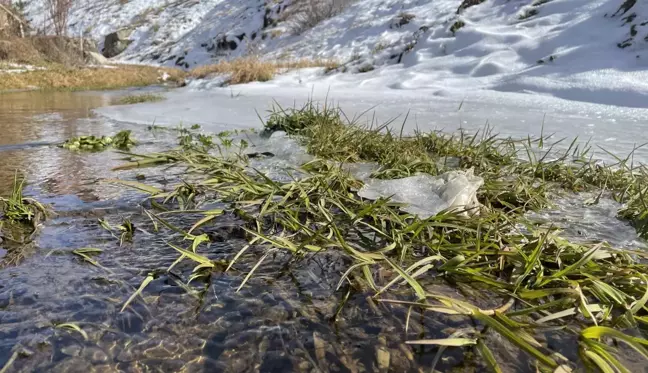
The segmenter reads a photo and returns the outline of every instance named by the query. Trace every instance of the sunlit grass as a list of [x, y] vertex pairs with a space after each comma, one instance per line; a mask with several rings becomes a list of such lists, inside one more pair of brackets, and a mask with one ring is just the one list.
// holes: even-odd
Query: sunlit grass
[[0, 70], [0, 91], [26, 89], [57, 90], [100, 90], [152, 85], [166, 82], [177, 83], [182, 81], [185, 74], [177, 69], [145, 66], [125, 65], [116, 65], [111, 68], [99, 67], [68, 67], [51, 63], [41, 70], [27, 71], [20, 73], [4, 73]]
[[228, 75], [227, 80], [228, 84], [239, 84], [257, 81], [263, 82], [270, 80], [277, 74], [284, 70], [314, 67], [320, 67], [331, 68], [339, 66], [336, 62], [327, 60], [311, 60], [307, 59], [293, 60], [266, 61], [253, 57], [247, 57], [227, 61], [223, 61], [216, 64], [201, 66], [194, 69], [189, 73], [190, 77], [201, 79], [205, 78], [211, 75]]
[[126, 150], [137, 144], [133, 138], [130, 130], [123, 130], [112, 136], [103, 136], [99, 137], [92, 135], [87, 135], [71, 138], [60, 145], [63, 148], [74, 151], [101, 151], [111, 147], [117, 149]]

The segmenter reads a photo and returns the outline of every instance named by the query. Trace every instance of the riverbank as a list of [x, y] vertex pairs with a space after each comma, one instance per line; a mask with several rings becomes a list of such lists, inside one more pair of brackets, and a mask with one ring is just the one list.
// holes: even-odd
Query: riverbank
[[32, 89], [45, 90], [104, 90], [144, 86], [158, 84], [170, 84], [176, 87], [184, 82], [185, 73], [180, 70], [176, 69], [134, 65], [115, 65], [71, 67], [55, 64], [49, 64], [25, 67], [6, 64], [5, 73], [0, 67], [0, 91]]

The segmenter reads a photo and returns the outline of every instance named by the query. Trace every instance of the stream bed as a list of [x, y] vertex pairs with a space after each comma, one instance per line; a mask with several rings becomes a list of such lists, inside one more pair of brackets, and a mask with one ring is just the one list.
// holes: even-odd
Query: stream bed
[[[24, 372], [428, 372], [438, 348], [405, 344], [406, 339], [441, 338], [461, 328], [466, 319], [412, 310], [406, 332], [407, 308], [374, 301], [370, 292], [364, 293], [345, 285], [336, 289], [346, 266], [334, 253], [312, 255], [296, 266], [286, 266], [287, 256], [279, 252], [268, 259], [246, 286], [237, 292], [243, 276], [255, 263], [253, 250], [231, 272], [217, 271], [189, 286], [184, 281], [193, 272], [191, 263], [180, 263], [171, 271], [166, 270], [179, 256], [167, 242], [183, 243], [176, 235], [154, 234], [155, 226], [142, 211], [145, 194], [107, 182], [111, 178], [146, 180], [147, 184], [162, 188], [183, 178], [183, 170], [175, 166], [111, 171], [124, 158], [119, 152], [77, 153], [55, 146], [67, 138], [89, 134], [110, 135], [124, 129], [132, 131], [139, 144], [133, 151], [143, 153], [168, 149], [178, 144], [173, 131], [152, 131], [145, 126], [116, 122], [93, 115], [93, 109], [111, 104], [117, 93], [22, 92], [0, 95], [0, 195], [10, 194], [15, 177], [26, 179], [25, 194], [51, 206], [54, 213], [38, 227], [34, 240], [17, 253], [0, 241], [0, 368], [6, 366], [2, 373]], [[612, 202], [601, 204], [591, 225], [584, 220], [594, 210], [586, 209], [583, 201], [568, 199], [564, 206], [539, 214], [540, 220], [568, 222], [572, 219], [580, 221], [573, 234], [585, 235], [588, 240], [605, 239], [625, 248], [643, 245], [630, 226], [614, 218]], [[230, 258], [248, 243], [236, 217], [227, 215], [216, 220], [207, 233], [212, 243], [202, 252], [213, 260]], [[437, 371], [470, 372], [488, 370], [477, 358], [450, 347], [436, 366]], [[493, 341], [499, 347], [495, 352], [505, 371], [530, 371], [529, 357], [504, 341]], [[136, 226], [132, 241], [123, 243], [100, 225], [100, 219], [115, 226], [128, 219]], [[150, 273], [154, 280], [122, 312], [122, 307]], [[73, 252], [81, 248], [101, 249], [93, 263]], [[461, 290], [438, 284], [436, 291], [458, 298], [467, 295]], [[501, 300], [470, 293], [486, 307], [499, 307]], [[556, 333], [547, 337], [553, 343], [567, 343]], [[603, 238], [587, 230], [599, 227]], [[168, 220], [181, 222], [182, 215]]]

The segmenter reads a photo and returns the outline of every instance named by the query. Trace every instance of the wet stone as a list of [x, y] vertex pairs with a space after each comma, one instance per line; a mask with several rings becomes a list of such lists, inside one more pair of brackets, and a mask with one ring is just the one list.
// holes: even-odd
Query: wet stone
[[63, 347], [63, 348], [60, 349], [60, 352], [68, 356], [80, 356], [80, 355], [82, 351], [82, 347], [78, 345], [74, 344]]
[[92, 372], [92, 364], [88, 360], [78, 357], [72, 357], [59, 362], [53, 367], [47, 370], [48, 372], [57, 373], [85, 373]]
[[91, 373], [115, 373], [119, 371], [114, 367], [109, 365], [103, 364], [105, 365], [96, 365], [92, 367]]
[[160, 342], [160, 344], [156, 345], [145, 350], [143, 354], [146, 358], [169, 358], [177, 354], [180, 350], [179, 346], [166, 342]]
[[103, 364], [109, 361], [109, 357], [106, 352], [101, 349], [97, 347], [90, 347], [83, 350], [83, 357], [90, 360], [94, 364]]
[[263, 373], [284, 372], [288, 372], [293, 370], [293, 363], [291, 359], [283, 353], [270, 352], [265, 355], [263, 361], [259, 370], [259, 372]]
[[144, 324], [141, 318], [133, 313], [127, 312], [123, 312], [118, 315], [115, 321], [115, 326], [123, 332], [128, 333], [137, 333], [142, 331]]

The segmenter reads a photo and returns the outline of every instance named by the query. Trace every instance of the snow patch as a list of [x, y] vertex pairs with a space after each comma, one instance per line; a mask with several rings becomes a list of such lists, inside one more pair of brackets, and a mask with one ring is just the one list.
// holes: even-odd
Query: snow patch
[[[443, 96], [460, 96], [470, 92], [493, 94], [504, 92], [528, 95], [550, 95], [569, 100], [633, 107], [646, 107], [648, 96], [648, 5], [647, 1], [597, 0], [553, 0], [549, 1], [513, 0], [464, 1], [458, 0], [366, 0], [354, 2], [341, 13], [298, 35], [292, 35], [282, 16], [290, 4], [290, 0], [181, 0], [130, 0], [126, 2], [95, 0], [76, 1], [70, 19], [70, 35], [86, 34], [101, 42], [105, 35], [125, 27], [133, 29], [132, 42], [118, 59], [131, 63], [150, 63], [187, 68], [252, 54], [268, 59], [332, 59], [344, 64], [338, 71], [348, 74], [308, 75], [291, 84], [325, 83], [331, 86], [371, 90], [433, 90]], [[27, 14], [37, 22], [44, 17], [44, 0], [32, 0], [27, 5]], [[207, 84], [199, 89], [210, 89], [219, 84]]]
[[402, 210], [423, 218], [433, 216], [444, 210], [467, 210], [480, 206], [475, 192], [483, 185], [483, 178], [473, 175], [472, 169], [468, 171], [451, 171], [438, 176], [433, 176], [425, 174], [399, 179], [389, 180], [369, 179], [357, 194], [363, 198], [372, 200], [391, 197], [391, 201], [406, 204]]

